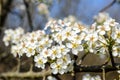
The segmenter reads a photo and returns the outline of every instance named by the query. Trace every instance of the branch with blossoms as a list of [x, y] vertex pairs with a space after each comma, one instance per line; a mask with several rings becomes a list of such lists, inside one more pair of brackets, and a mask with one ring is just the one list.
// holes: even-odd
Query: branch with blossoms
[[[5, 35], [3, 39], [4, 42], [6, 46], [11, 45], [11, 52], [16, 58], [17, 56], [21, 57], [25, 54], [28, 58], [33, 57], [34, 62], [36, 67], [40, 68], [44, 70], [45, 68], [49, 66], [53, 75], [64, 74], [69, 73], [73, 73], [74, 77], [74, 80], [75, 80], [75, 76], [77, 72], [102, 72], [104, 69], [104, 72], [115, 71], [119, 70], [120, 68], [120, 63], [115, 63], [114, 58], [115, 57], [120, 57], [120, 24], [118, 23], [113, 19], [106, 14], [104, 13], [100, 13], [99, 15], [95, 17], [95, 21], [91, 26], [90, 28], [85, 27], [84, 25], [77, 22], [69, 22], [71, 21], [66, 22], [63, 20], [52, 20], [47, 23], [45, 29], [43, 30], [39, 30], [31, 32], [25, 33], [23, 29], [19, 28], [14, 30], [10, 29], [5, 31]], [[86, 65], [82, 65], [81, 62], [83, 61], [87, 54], [105, 55], [109, 55], [107, 62], [103, 63], [103, 65], [93, 65], [95, 66], [89, 65], [91, 66]], [[82, 55], [80, 54], [85, 53], [80, 59], [78, 55]], [[111, 65], [106, 64], [110, 61], [111, 61]], [[47, 32], [49, 28], [49, 34], [45, 33]], [[78, 62], [75, 61], [78, 60]]]

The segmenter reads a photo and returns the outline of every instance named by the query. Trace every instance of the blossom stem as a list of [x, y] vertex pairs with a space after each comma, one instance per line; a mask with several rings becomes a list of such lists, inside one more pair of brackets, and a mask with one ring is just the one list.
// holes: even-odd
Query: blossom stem
[[111, 38], [109, 44], [108, 49], [109, 53], [112, 66], [115, 67], [115, 64], [114, 59], [112, 54], [112, 50], [113, 42]]
[[105, 78], [105, 72], [104, 65], [102, 69], [103, 71], [102, 72], [103, 80], [107, 80]]
[[20, 70], [20, 60], [21, 59], [17, 58], [18, 63], [17, 67], [17, 71], [15, 72], [19, 72]]

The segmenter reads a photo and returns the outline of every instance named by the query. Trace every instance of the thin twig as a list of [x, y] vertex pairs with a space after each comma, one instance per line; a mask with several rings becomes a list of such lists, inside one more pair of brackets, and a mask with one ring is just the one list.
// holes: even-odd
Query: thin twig
[[105, 77], [106, 79], [105, 75], [106, 77], [105, 72], [104, 65], [102, 69], [103, 70], [102, 73], [103, 80], [106, 80]]
[[30, 70], [28, 71], [33, 71], [33, 66], [34, 62], [33, 61], [33, 57], [29, 58], [31, 59]]
[[108, 51], [109, 53], [112, 66], [115, 67], [115, 64], [114, 59], [112, 53], [113, 42], [110, 38], [109, 46], [108, 47]]
[[116, 1], [117, 0], [113, 0], [111, 3], [99, 11], [100, 12], [104, 12], [105, 11], [113, 5]]
[[110, 60], [110, 58], [109, 56], [105, 62], [104, 62], [103, 66], [108, 64]]
[[20, 58], [17, 57], [18, 65], [17, 63], [17, 68], [16, 72], [19, 72], [20, 70]]
[[46, 80], [46, 76], [43, 76], [43, 80]]
[[85, 58], [88, 54], [89, 53], [85, 53], [80, 59], [77, 64], [77, 65], [81, 65], [81, 64]]

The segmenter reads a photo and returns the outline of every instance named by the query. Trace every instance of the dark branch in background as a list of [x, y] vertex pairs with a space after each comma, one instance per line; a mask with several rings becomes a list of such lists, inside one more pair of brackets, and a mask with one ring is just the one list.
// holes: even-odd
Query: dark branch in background
[[30, 8], [29, 4], [31, 4], [25, 0], [24, 0], [25, 8], [26, 6], [26, 11], [29, 23], [30, 29], [31, 32], [33, 29], [32, 19], [31, 16], [29, 8]]
[[100, 12], [104, 12], [105, 11], [113, 5], [116, 1], [117, 0], [113, 0], [111, 3], [102, 9], [101, 8]]
[[5, 2], [4, 4], [4, 0], [1, 0], [1, 12], [0, 19], [1, 17], [0, 22], [0, 26], [3, 26], [5, 22], [5, 20], [7, 16], [7, 15], [10, 11], [11, 5], [13, 0], [7, 0], [6, 4]]
[[120, 63], [116, 63], [114, 67], [110, 65], [103, 65], [105, 66], [100, 65], [88, 66], [83, 66], [85, 65], [81, 66], [83, 65], [77, 66], [75, 68], [75, 72], [102, 72], [104, 67], [105, 71], [105, 72], [116, 71], [116, 70], [120, 70]]

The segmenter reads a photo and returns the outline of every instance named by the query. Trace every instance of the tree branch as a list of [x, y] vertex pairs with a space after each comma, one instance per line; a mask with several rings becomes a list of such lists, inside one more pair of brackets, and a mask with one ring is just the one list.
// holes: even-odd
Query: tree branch
[[33, 71], [20, 73], [18, 72], [9, 72], [0, 74], [0, 77], [17, 77], [21, 78], [30, 77], [34, 77], [32, 78], [37, 77], [43, 77], [51, 74], [51, 70], [47, 70], [49, 71], [36, 72], [31, 72]]
[[85, 65], [87, 66], [82, 65], [78, 66], [75, 67], [75, 72], [102, 72], [103, 71], [103, 66], [104, 68], [105, 72], [115, 71], [120, 69], [120, 63], [116, 63], [118, 64], [115, 64], [115, 66], [108, 65], [104, 65], [104, 67], [103, 65], [99, 65], [89, 66]]
[[85, 53], [79, 60], [77, 63], [77, 65], [81, 65], [81, 64], [85, 58], [88, 54], [89, 53]]
[[105, 11], [113, 5], [116, 1], [117, 0], [113, 0], [111, 3], [102, 9], [101, 8], [100, 12], [104, 12]]

